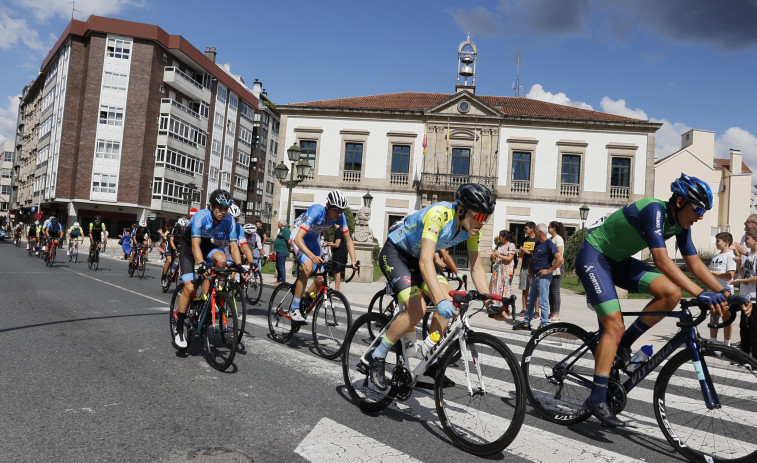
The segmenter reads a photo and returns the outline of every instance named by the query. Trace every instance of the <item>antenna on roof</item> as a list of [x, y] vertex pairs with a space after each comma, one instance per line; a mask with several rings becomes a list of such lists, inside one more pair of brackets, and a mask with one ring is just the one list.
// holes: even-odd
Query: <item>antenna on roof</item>
[[81, 12], [80, 10], [75, 9], [75, 1], [71, 1], [66, 3], [71, 4], [72, 4], [72, 9], [71, 18], [73, 21], [74, 11], [82, 13]]
[[516, 80], [513, 84], [513, 89], [515, 92], [515, 96], [518, 97], [520, 96], [520, 92], [524, 89], [523, 88], [520, 84], [519, 79], [519, 54], [517, 57], [516, 79]]

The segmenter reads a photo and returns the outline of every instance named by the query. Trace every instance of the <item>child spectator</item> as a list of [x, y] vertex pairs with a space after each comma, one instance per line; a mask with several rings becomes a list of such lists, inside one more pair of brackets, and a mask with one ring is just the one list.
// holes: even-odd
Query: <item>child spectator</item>
[[[753, 300], [757, 292], [757, 275], [755, 271], [757, 267], [757, 229], [751, 229], [746, 231], [745, 246], [751, 250], [749, 254], [736, 259], [742, 278], [731, 281], [733, 285], [740, 284], [740, 296], [745, 296]], [[757, 312], [753, 311], [750, 316], [746, 316], [742, 311], [740, 324], [741, 346], [741, 350], [757, 358]]]
[[[734, 287], [728, 283], [735, 277], [737, 266], [733, 253], [730, 249], [733, 243], [733, 238], [731, 234], [727, 232], [721, 232], [716, 235], [716, 246], [718, 253], [714, 255], [710, 263], [709, 268], [712, 273], [724, 287], [734, 294]], [[730, 346], [732, 330], [732, 325], [728, 325], [723, 329], [724, 333], [724, 345]], [[717, 342], [717, 328], [710, 328], [710, 340], [713, 344]], [[719, 316], [713, 315], [711, 318], [711, 323], [718, 323]], [[722, 318], [726, 320], [730, 317], [730, 311], [725, 311]]]

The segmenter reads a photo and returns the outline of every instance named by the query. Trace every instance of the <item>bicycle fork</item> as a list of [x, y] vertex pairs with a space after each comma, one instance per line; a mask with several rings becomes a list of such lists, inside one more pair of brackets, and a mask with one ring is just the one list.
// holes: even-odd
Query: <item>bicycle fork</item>
[[694, 328], [689, 328], [689, 333], [686, 340], [686, 347], [690, 354], [692, 361], [700, 386], [706, 406], [710, 410], [721, 408], [720, 400], [709, 372], [709, 370], [698, 349], [698, 344], [695, 338]]

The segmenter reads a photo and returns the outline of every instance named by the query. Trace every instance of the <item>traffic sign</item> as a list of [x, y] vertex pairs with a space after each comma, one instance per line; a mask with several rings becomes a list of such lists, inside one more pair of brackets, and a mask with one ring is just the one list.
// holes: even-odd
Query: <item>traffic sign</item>
[[189, 211], [189, 217], [192, 218], [194, 214], [195, 214], [199, 211], [195, 208], [191, 208]]
[[42, 217], [42, 213], [37, 212], [34, 216], [34, 217], [36, 220], [40, 220]]
[[36, 212], [37, 210], [37, 206], [31, 206], [30, 208], [30, 212]]

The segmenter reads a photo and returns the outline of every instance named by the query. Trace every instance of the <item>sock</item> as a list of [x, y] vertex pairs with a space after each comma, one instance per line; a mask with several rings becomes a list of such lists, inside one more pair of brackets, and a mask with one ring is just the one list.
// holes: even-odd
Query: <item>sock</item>
[[731, 341], [727, 339], [728, 340], [724, 340], [723, 343], [725, 346], [729, 346], [731, 345]]
[[649, 324], [648, 326], [640, 317], [626, 330], [621, 340], [620, 345], [630, 349], [634, 342], [650, 328]]
[[597, 404], [605, 401], [609, 379], [609, 377], [600, 375], [594, 374], [593, 385], [591, 393], [589, 397], [589, 403], [593, 404]]
[[300, 304], [301, 298], [299, 297], [294, 296], [293, 299], [291, 309], [294, 310], [298, 309], [300, 308]]
[[177, 313], [177, 332], [183, 332], [184, 325], [186, 317], [186, 313], [179, 313], [181, 312]]
[[374, 350], [373, 354], [373, 358], [386, 358], [387, 354], [394, 344], [393, 342], [389, 341], [385, 334], [384, 335], [379, 346]]

